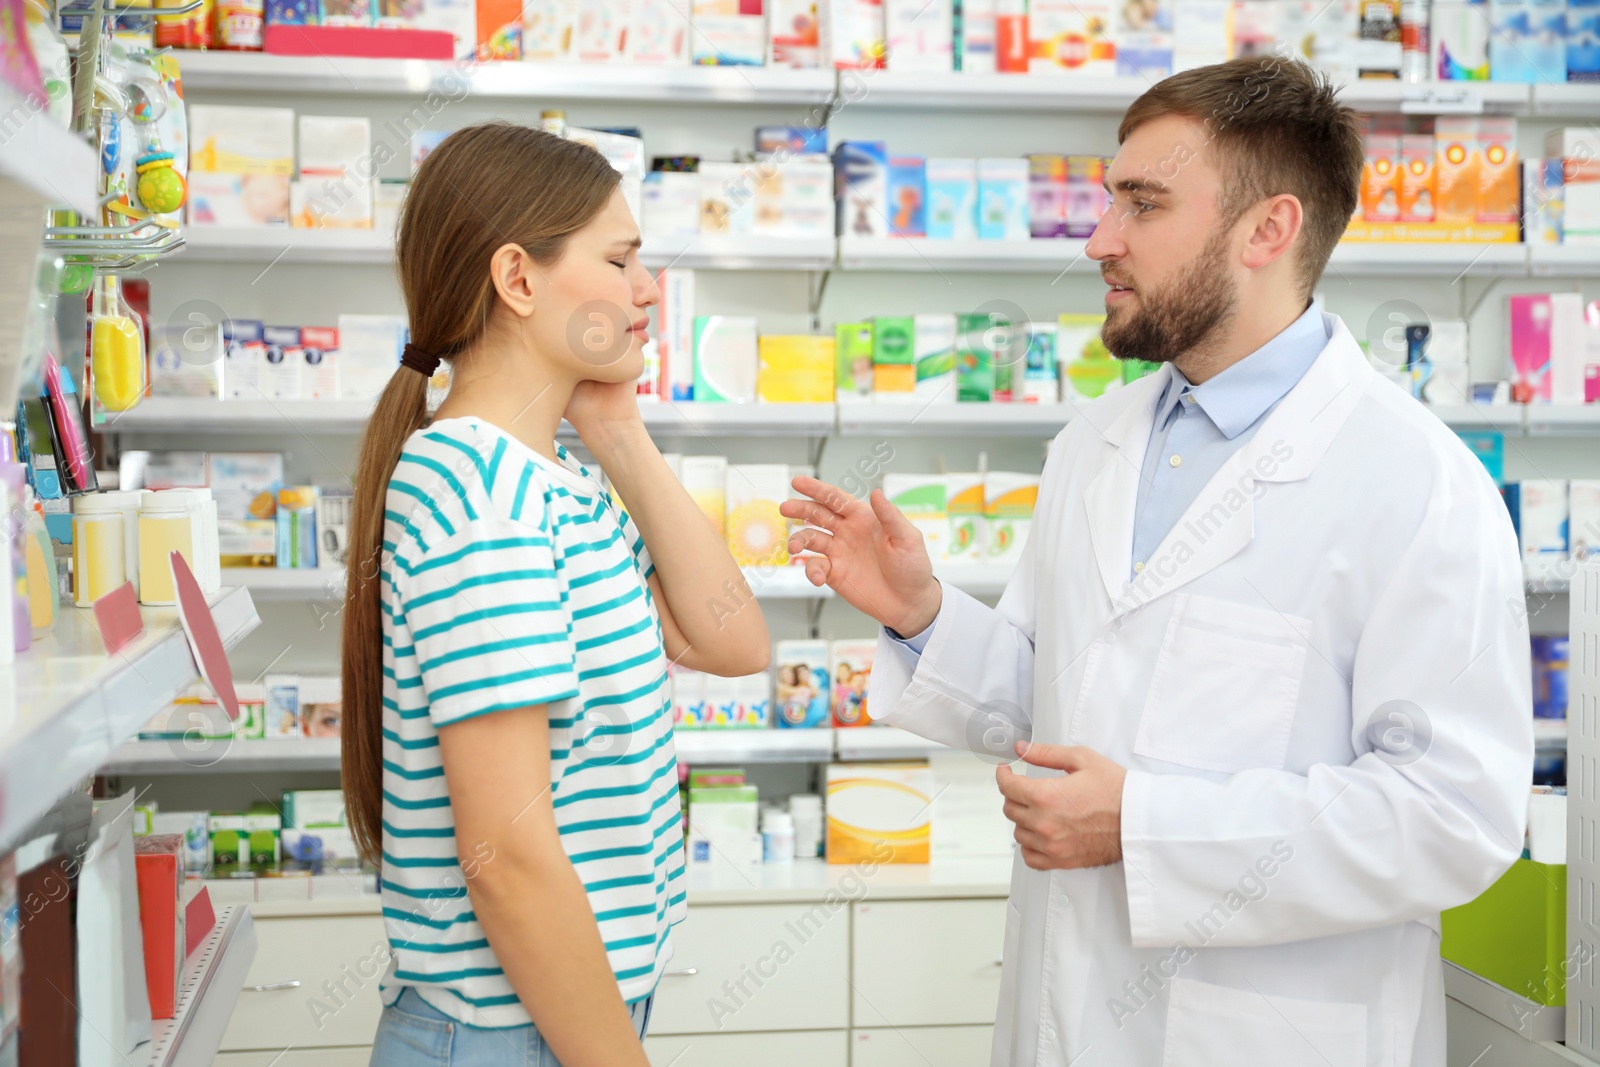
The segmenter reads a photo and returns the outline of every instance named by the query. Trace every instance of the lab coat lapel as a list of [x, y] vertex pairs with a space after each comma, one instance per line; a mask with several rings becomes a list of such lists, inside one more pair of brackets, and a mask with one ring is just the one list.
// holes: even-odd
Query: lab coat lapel
[[[1236, 451], [1200, 492], [1133, 581], [1121, 585], [1113, 595], [1113, 616], [1121, 615], [1198, 578], [1238, 555], [1255, 537], [1255, 502], [1271, 490], [1271, 484], [1302, 480], [1311, 474], [1374, 376], [1341, 319], [1324, 314], [1324, 323], [1330, 334], [1328, 344], [1298, 384], [1281, 401], [1246, 444]], [[1124, 551], [1124, 576], [1131, 547], [1131, 516]]]
[[1112, 449], [1099, 472], [1087, 487], [1084, 496], [1094, 554], [1107, 595], [1114, 603], [1127, 586], [1130, 567], [1136, 502], [1144, 455], [1154, 419], [1156, 405], [1171, 377], [1170, 365], [1163, 365], [1158, 371], [1125, 388], [1148, 391], [1142, 398], [1133, 398], [1104, 427], [1095, 427]]

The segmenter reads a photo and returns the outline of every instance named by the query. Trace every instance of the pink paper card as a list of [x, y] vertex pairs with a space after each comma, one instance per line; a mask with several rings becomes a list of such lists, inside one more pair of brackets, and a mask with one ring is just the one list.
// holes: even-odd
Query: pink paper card
[[142, 634], [143, 625], [134, 588], [131, 582], [127, 582], [95, 600], [92, 606], [97, 628], [108, 656], [114, 654]]
[[228, 713], [231, 720], [237, 720], [240, 713], [227, 654], [210, 608], [188, 564], [179, 551], [173, 549], [169, 554], [179, 615], [201, 675]]
[[210, 933], [216, 922], [214, 909], [207, 888], [203, 887], [185, 906], [185, 957], [191, 955]]

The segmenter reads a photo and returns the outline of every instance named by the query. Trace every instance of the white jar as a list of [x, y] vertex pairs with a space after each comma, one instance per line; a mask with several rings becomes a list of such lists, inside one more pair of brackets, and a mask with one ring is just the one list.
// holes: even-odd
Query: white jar
[[139, 588], [138, 572], [139, 562], [138, 537], [138, 518], [145, 490], [107, 491], [96, 494], [108, 506], [114, 507], [123, 515], [124, 553], [124, 568], [126, 579], [134, 583], [136, 596]]
[[789, 812], [779, 808], [768, 808], [763, 811], [761, 821], [761, 832], [763, 844], [763, 860], [768, 863], [791, 862], [795, 859], [795, 824]]
[[789, 813], [791, 817], [795, 858], [812, 859], [819, 857], [823, 849], [823, 809], [822, 798], [815, 794], [794, 794], [789, 799]]
[[127, 581], [123, 502], [114, 498], [120, 494], [97, 493], [78, 496], [73, 501], [74, 604], [80, 607], [91, 607], [96, 599]]

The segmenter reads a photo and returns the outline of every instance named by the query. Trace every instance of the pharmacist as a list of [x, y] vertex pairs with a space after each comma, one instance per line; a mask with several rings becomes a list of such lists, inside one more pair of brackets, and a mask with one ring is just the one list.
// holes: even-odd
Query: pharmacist
[[885, 625], [868, 702], [871, 716], [951, 745], [986, 751], [1015, 740], [1025, 762], [996, 771], [1016, 841], [993, 1064], [1090, 1067], [1312, 1064], [1443, 1066], [1446, 1046], [1438, 913], [1478, 896], [1520, 852], [1532, 763], [1529, 651], [1518, 550], [1506, 511], [1486, 470], [1433, 414], [1372, 371], [1344, 323], [1311, 302], [1312, 289], [1356, 204], [1362, 149], [1357, 119], [1305, 65], [1269, 57], [1186, 71], [1154, 86], [1125, 115], [1108, 181], [1113, 203], [1087, 247], [1108, 285], [1103, 340], [1116, 355], [1164, 362], [1160, 370], [1081, 409], [1048, 452], [1031, 532], [1016, 572], [994, 610], [934, 578], [919, 534], [877, 491], [865, 503], [809, 478], [783, 512], [810, 525], [790, 545], [819, 552], [806, 573]]

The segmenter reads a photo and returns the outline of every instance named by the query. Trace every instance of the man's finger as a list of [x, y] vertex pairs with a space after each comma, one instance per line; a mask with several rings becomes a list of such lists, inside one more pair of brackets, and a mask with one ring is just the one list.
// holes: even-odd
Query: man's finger
[[812, 551], [827, 556], [833, 547], [833, 536], [817, 529], [803, 528], [790, 535], [787, 544], [790, 555], [797, 555], [803, 551]]
[[1017, 753], [1025, 762], [1037, 766], [1074, 772], [1089, 766], [1099, 755], [1092, 750], [1083, 746], [1066, 746], [1045, 744], [1019, 740], [1014, 747]]
[[824, 556], [810, 557], [805, 561], [804, 566], [806, 577], [815, 587], [824, 587], [827, 583], [831, 568], [830, 561]]
[[837, 513], [810, 500], [791, 499], [780, 502], [779, 507], [780, 513], [787, 518], [832, 531], [836, 530], [842, 519]]
[[996, 776], [997, 784], [1003, 796], [1008, 800], [1026, 806], [1031, 802], [1032, 792], [1032, 785], [1026, 777], [1013, 771], [1009, 764], [1001, 764], [997, 767]]
[[848, 517], [853, 511], [861, 506], [859, 501], [837, 487], [811, 476], [801, 475], [791, 480], [791, 485], [796, 491], [844, 517]]
[[920, 539], [920, 532], [887, 497], [880, 489], [874, 489], [869, 495], [868, 500], [874, 514], [887, 535], [894, 541], [915, 540]]

